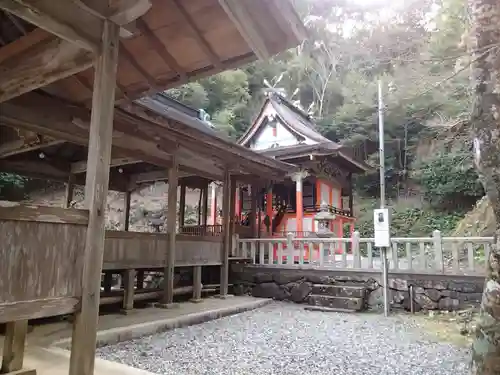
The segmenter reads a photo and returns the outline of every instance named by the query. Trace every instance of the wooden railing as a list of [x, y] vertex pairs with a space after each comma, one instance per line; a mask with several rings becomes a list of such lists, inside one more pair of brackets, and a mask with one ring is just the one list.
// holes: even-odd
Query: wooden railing
[[179, 234], [198, 236], [222, 236], [222, 225], [186, 225], [179, 228]]
[[[267, 265], [301, 267], [305, 265], [327, 269], [334, 268], [364, 270], [382, 269], [382, 261], [380, 249], [375, 247], [373, 238], [360, 238], [359, 233], [354, 231], [352, 238], [297, 238], [292, 232], [286, 236], [277, 238], [245, 239], [236, 238], [233, 250], [233, 256], [249, 258], [253, 264]], [[438, 274], [483, 274], [493, 241], [493, 237], [443, 237], [439, 231], [434, 231], [431, 237], [399, 238], [391, 238], [391, 247], [387, 250], [388, 270], [418, 273], [418, 272]]]
[[[349, 217], [352, 217], [353, 215], [351, 211], [342, 209], [329, 205], [327, 207], [329, 212], [333, 214]], [[322, 209], [322, 205], [304, 205], [304, 209], [303, 207], [304, 212], [320, 212]], [[293, 208], [287, 208], [286, 212], [291, 213], [295, 213], [297, 209]]]

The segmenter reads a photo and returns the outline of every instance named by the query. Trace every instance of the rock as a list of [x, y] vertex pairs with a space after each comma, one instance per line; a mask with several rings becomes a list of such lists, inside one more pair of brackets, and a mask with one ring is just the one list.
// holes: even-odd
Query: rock
[[459, 301], [464, 302], [473, 302], [480, 303], [482, 299], [482, 293], [459, 293], [458, 297]]
[[445, 297], [445, 298], [440, 299], [439, 304], [439, 309], [444, 310], [450, 310], [450, 311], [459, 309], [460, 305], [460, 301], [458, 299], [454, 299], [449, 297]]
[[255, 281], [255, 277], [253, 272], [243, 271], [241, 272], [235, 272], [235, 276], [236, 280], [246, 282], [254, 283]]
[[413, 293], [416, 294], [423, 294], [425, 293], [425, 289], [423, 287], [415, 286], [413, 288]]
[[287, 300], [289, 299], [291, 294], [290, 293], [285, 287], [286, 286], [281, 285], [280, 287], [279, 285], [279, 291], [275, 294], [273, 298], [276, 300], [280, 301]]
[[276, 283], [272, 282], [267, 282], [269, 283], [262, 283], [255, 286], [252, 290], [252, 294], [254, 297], [267, 298], [273, 298], [276, 296], [281, 294], [280, 288]]
[[242, 284], [237, 284], [232, 287], [232, 293], [237, 296], [241, 296], [245, 294], [246, 289], [244, 285]]
[[290, 272], [278, 272], [273, 275], [273, 279], [276, 283], [280, 285], [287, 284], [293, 282], [299, 281], [299, 280], [303, 279], [303, 276], [296, 273]]
[[369, 278], [365, 283], [364, 285], [368, 290], [373, 291], [377, 290], [380, 286], [379, 282], [376, 280], [372, 278]]
[[437, 308], [438, 304], [426, 295], [424, 294], [418, 294], [414, 296], [414, 300], [422, 309], [429, 310], [433, 310]]
[[292, 288], [290, 298], [293, 302], [299, 303], [304, 301], [308, 297], [311, 292], [312, 288], [312, 284], [308, 282], [303, 282]]
[[384, 305], [383, 290], [381, 287], [377, 289], [370, 292], [368, 297], [367, 300], [368, 308], [376, 310], [383, 309]]
[[432, 301], [437, 302], [438, 302], [442, 295], [440, 291], [435, 289], [429, 289], [425, 290], [425, 295], [429, 297]]
[[442, 296], [444, 297], [448, 297], [456, 299], [458, 299], [460, 295], [460, 293], [456, 291], [448, 290], [443, 290], [441, 291], [440, 291]]
[[412, 281], [410, 284], [423, 287], [423, 288], [428, 289], [444, 290], [447, 289], [447, 283], [443, 281], [427, 280], [415, 280], [417, 281]]
[[406, 299], [409, 299], [409, 293], [400, 291], [389, 290], [389, 300], [393, 302], [393, 303], [400, 304]]
[[407, 291], [408, 289], [408, 283], [406, 280], [398, 279], [389, 279], [389, 283], [388, 281], [389, 288], [400, 291]]
[[264, 283], [269, 283], [273, 281], [273, 275], [270, 273], [259, 272], [254, 275], [254, 279], [257, 284]]
[[307, 281], [308, 281], [314, 284], [335, 284], [336, 281], [334, 277], [326, 276], [322, 275], [310, 274], [306, 276]]
[[[403, 300], [403, 308], [408, 311], [411, 311], [411, 302], [410, 298]], [[422, 310], [422, 308], [414, 299], [413, 302], [413, 306], [414, 312], [418, 312]]]
[[477, 293], [482, 292], [483, 287], [484, 286], [473, 283], [467, 282], [460, 282], [451, 281], [448, 285], [448, 289], [454, 291], [466, 293]]

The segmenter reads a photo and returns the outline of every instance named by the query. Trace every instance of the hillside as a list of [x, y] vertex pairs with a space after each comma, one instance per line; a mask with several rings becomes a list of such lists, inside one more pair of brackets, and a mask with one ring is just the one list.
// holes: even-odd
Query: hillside
[[[148, 218], [150, 215], [166, 217], [168, 184], [160, 182], [150, 186], [144, 187], [132, 193], [131, 198], [130, 227], [130, 231], [151, 231], [152, 229], [148, 222]], [[124, 226], [124, 194], [112, 191], [108, 195], [106, 216], [107, 220], [106, 229], [112, 229], [123, 230]], [[31, 193], [24, 203], [48, 206], [57, 206], [62, 207], [64, 202], [65, 194], [64, 186], [58, 186], [44, 191], [38, 191]], [[197, 215], [197, 210], [199, 195], [199, 191], [194, 191], [187, 188], [186, 197], [186, 223], [194, 223]], [[74, 195], [75, 207], [80, 209], [83, 205], [83, 187], [76, 187]]]

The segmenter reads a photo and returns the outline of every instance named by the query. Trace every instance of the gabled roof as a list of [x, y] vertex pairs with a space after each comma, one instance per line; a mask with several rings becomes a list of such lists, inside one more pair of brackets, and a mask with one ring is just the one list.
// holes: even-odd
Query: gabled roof
[[254, 122], [240, 138], [238, 143], [242, 145], [247, 145], [254, 135], [258, 133], [264, 124], [262, 120], [262, 113], [267, 106], [271, 105], [277, 114], [284, 126], [288, 128], [291, 132], [300, 137], [304, 137], [312, 140], [316, 142], [333, 142], [324, 137], [315, 129], [315, 125], [310, 116], [298, 108], [277, 92], [269, 92], [259, 114]]

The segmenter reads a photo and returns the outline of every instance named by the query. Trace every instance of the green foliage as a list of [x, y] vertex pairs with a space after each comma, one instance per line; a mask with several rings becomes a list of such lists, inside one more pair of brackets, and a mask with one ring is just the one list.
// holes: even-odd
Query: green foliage
[[471, 152], [468, 150], [461, 150], [457, 152], [441, 152], [434, 155], [423, 165], [415, 166], [413, 177], [420, 185], [423, 189], [425, 197], [432, 203], [442, 206], [455, 206], [460, 202], [475, 201], [484, 195], [484, 191], [479, 179], [478, 175], [473, 165]]
[[10, 194], [16, 193], [23, 188], [26, 181], [26, 179], [18, 175], [9, 173], [0, 173], [0, 197], [4, 198]]
[[[434, 230], [439, 230], [446, 234], [452, 232], [457, 224], [463, 217], [463, 212], [459, 211], [452, 213], [448, 213], [435, 210], [429, 207], [417, 208], [409, 207], [403, 204], [396, 204], [390, 207], [391, 225], [391, 235], [399, 237], [412, 236], [416, 237], [421, 236], [430, 236]], [[373, 209], [377, 207], [377, 201], [372, 201], [362, 207], [356, 226], [356, 230], [360, 231], [361, 237], [373, 237]]]

